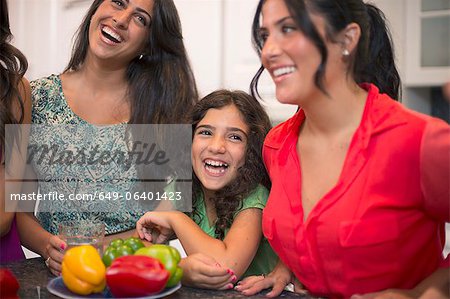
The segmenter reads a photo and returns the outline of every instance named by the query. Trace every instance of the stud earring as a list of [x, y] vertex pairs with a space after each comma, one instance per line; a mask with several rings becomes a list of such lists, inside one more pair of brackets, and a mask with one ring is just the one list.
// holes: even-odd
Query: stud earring
[[140, 54], [139, 58], [137, 59], [141, 60], [144, 56], [143, 54]]
[[342, 55], [345, 56], [349, 56], [350, 55], [350, 51], [349, 53], [348, 49], [344, 49], [342, 52]]

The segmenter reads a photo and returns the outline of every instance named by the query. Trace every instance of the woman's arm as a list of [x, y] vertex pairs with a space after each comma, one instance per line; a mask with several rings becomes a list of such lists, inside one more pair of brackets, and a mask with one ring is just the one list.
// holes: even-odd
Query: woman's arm
[[[23, 126], [17, 138], [19, 138], [18, 143], [13, 144], [12, 146], [11, 157], [8, 163], [8, 172], [6, 175], [6, 169], [0, 160], [0, 184], [1, 188], [0, 193], [0, 237], [5, 235], [9, 232], [14, 215], [14, 212], [5, 212], [6, 201], [9, 200], [8, 195], [5, 196], [5, 191], [8, 194], [14, 193], [19, 195], [21, 188], [21, 183], [9, 183], [6, 185], [5, 179], [9, 177], [20, 180], [23, 176], [25, 165], [29, 132], [28, 127]], [[23, 78], [17, 88], [23, 102], [23, 124], [31, 124], [31, 90], [30, 85], [27, 79]], [[21, 109], [17, 100], [12, 107], [14, 116], [18, 120], [20, 120], [21, 114]], [[17, 203], [8, 202], [8, 210], [15, 210]]]
[[[423, 206], [425, 211], [438, 222], [444, 223], [450, 221], [450, 186], [448, 183], [450, 180], [450, 126], [441, 120], [433, 119], [429, 119], [423, 137], [420, 152], [421, 188], [424, 195], [424, 199]], [[362, 295], [356, 295], [352, 298], [450, 298], [450, 280], [449, 257], [447, 257], [445, 263], [433, 273], [422, 281], [414, 288], [410, 290], [392, 289], [385, 290], [381, 292]]]
[[42, 256], [47, 262], [49, 269], [54, 275], [59, 276], [61, 272], [61, 265], [63, 257], [67, 244], [57, 236], [51, 234], [42, 227], [32, 212], [22, 212], [17, 214], [17, 225], [22, 245], [30, 250], [35, 252]]
[[417, 285], [415, 289], [420, 294], [420, 298], [450, 298], [450, 268], [439, 268], [427, 278]]
[[49, 255], [47, 246], [49, 242], [49, 240], [53, 235], [47, 231], [42, 227], [37, 219], [32, 212], [21, 212], [17, 214], [17, 219], [18, 229], [22, 245], [30, 250], [35, 252], [45, 258]]
[[220, 264], [228, 268], [233, 270], [237, 277], [240, 277], [247, 269], [255, 255], [262, 235], [261, 223], [262, 211], [256, 208], [250, 208], [242, 211], [236, 216], [228, 233], [223, 241], [211, 237], [207, 234], [191, 219], [183, 213], [179, 212], [148, 212], [138, 221], [137, 226], [138, 232], [140, 237], [152, 242], [152, 239], [142, 231], [143, 227], [153, 230], [157, 229], [168, 235], [170, 230], [174, 231], [188, 255], [196, 253], [201, 253], [206, 254], [214, 258]]
[[12, 221], [14, 216], [14, 212], [5, 212], [5, 189], [3, 189], [5, 186], [5, 168], [3, 164], [0, 164], [0, 184], [1, 188], [0, 193], [0, 237], [2, 237], [8, 233], [10, 229]]
[[449, 268], [439, 268], [433, 273], [416, 286], [415, 288], [410, 290], [394, 289], [388, 289], [380, 292], [364, 294], [364, 295], [357, 294], [352, 296], [351, 299], [370, 299], [374, 298], [381, 299], [403, 299], [422, 298], [445, 299], [450, 298], [450, 273]]

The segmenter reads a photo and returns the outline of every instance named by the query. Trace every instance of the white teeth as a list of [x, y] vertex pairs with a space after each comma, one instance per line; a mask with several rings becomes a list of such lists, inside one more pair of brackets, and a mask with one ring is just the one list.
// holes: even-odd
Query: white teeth
[[228, 164], [227, 163], [223, 163], [218, 161], [210, 160], [206, 160], [205, 163], [207, 166], [224, 167], [228, 167]]
[[216, 174], [224, 173], [225, 171], [225, 169], [223, 168], [215, 168], [208, 165], [206, 165], [206, 169], [210, 172]]
[[279, 68], [273, 71], [273, 75], [277, 77], [283, 75], [288, 74], [294, 72], [296, 68], [293, 66], [289, 66], [291, 67], [285, 67]]
[[105, 26], [105, 27], [102, 28], [102, 31], [109, 35], [115, 39], [119, 42], [122, 42], [122, 39], [120, 35], [119, 35], [111, 29], [110, 28]]

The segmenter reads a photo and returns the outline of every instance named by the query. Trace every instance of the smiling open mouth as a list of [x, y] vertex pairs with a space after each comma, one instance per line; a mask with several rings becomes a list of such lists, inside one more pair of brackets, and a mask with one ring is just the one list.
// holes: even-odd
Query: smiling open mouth
[[288, 67], [285, 67], [279, 68], [273, 71], [273, 75], [277, 77], [280, 76], [284, 75], [289, 74], [295, 71], [296, 68], [292, 66]]
[[115, 43], [121, 43], [123, 39], [115, 32], [109, 28], [105, 26], [104, 26], [101, 31], [103, 36], [110, 40], [111, 41]]
[[227, 163], [216, 161], [210, 160], [206, 160], [204, 164], [207, 171], [212, 172], [210, 173], [217, 174], [224, 173], [229, 166]]

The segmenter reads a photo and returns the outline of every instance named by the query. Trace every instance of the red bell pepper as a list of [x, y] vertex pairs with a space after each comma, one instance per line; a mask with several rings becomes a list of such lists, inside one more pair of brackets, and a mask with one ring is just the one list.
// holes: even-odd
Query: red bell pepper
[[116, 258], [106, 272], [106, 278], [107, 284], [112, 294], [116, 297], [135, 297], [151, 295], [158, 293], [163, 290], [169, 278], [170, 274], [164, 267], [160, 261], [154, 258], [146, 256], [139, 256], [129, 255]]
[[11, 272], [9, 269], [5, 268], [1, 268], [0, 271], [0, 297], [3, 299], [14, 299], [19, 298], [17, 294], [17, 292], [19, 288], [19, 284], [16, 278]]

